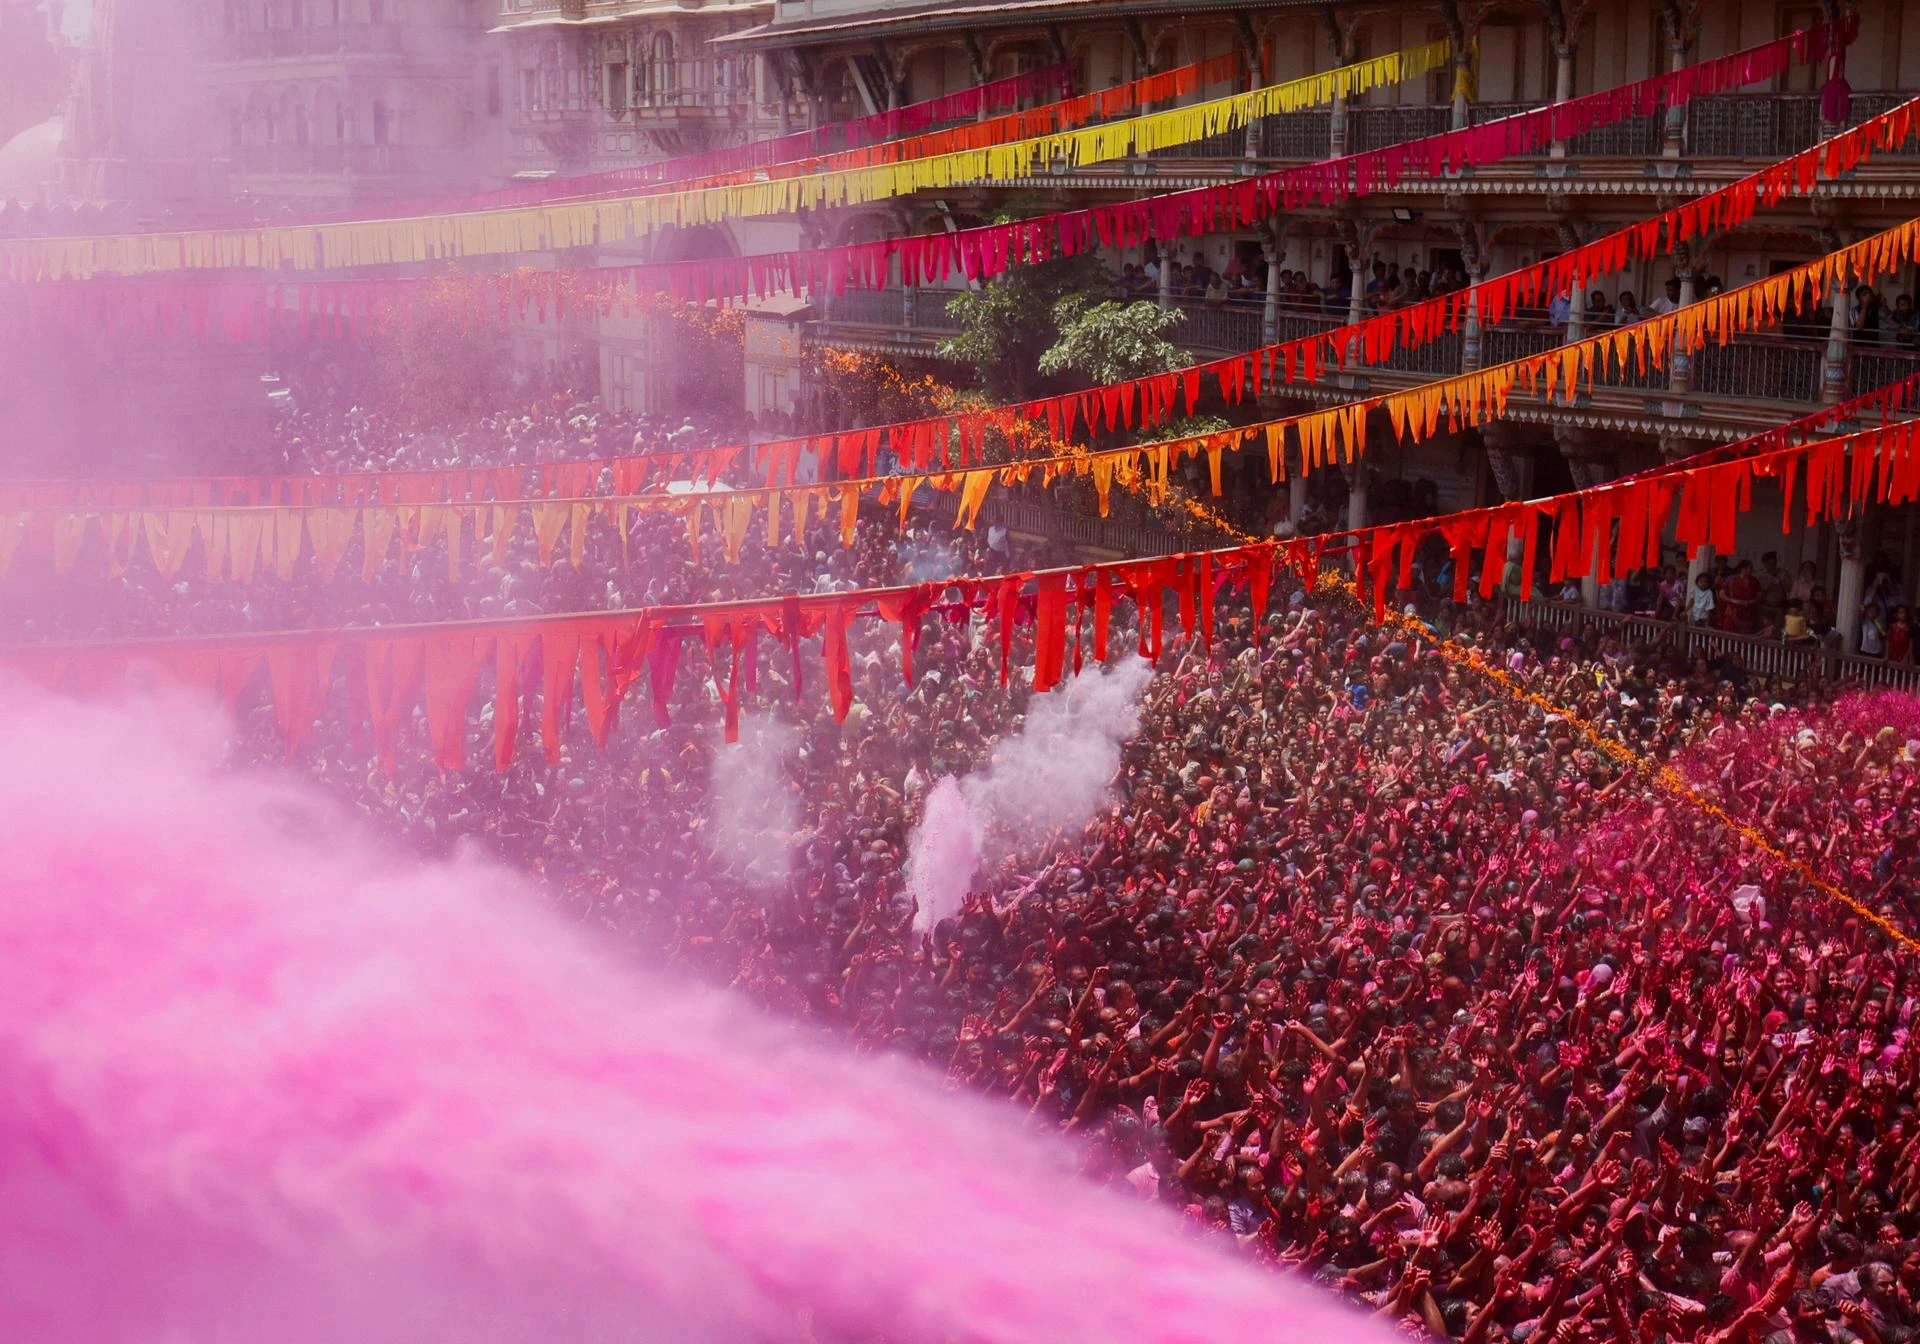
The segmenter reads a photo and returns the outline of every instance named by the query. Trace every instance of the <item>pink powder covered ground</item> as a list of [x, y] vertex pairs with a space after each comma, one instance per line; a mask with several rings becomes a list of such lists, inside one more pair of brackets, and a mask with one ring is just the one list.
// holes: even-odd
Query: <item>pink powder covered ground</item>
[[361, 850], [345, 825], [282, 780], [216, 773], [218, 724], [178, 705], [80, 708], [6, 686], [0, 784], [0, 1339], [49, 1344], [325, 1344], [796, 1340], [800, 1303], [825, 1327], [927, 1341], [1232, 1341], [1384, 1337], [1384, 1333], [1299, 1282], [1243, 1264], [1187, 1239], [1165, 1215], [1062, 1176], [1059, 1155], [1017, 1132], [1004, 1111], [763, 1022], [719, 996], [664, 984], [613, 963], [508, 878], [473, 864], [430, 868]]

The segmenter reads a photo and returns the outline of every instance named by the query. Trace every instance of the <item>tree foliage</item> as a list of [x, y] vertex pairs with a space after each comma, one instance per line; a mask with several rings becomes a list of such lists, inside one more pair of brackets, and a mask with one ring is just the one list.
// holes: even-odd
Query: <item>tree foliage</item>
[[940, 344], [941, 356], [972, 366], [988, 394], [998, 400], [1018, 400], [1032, 395], [1041, 380], [1040, 360], [1061, 336], [1054, 311], [1063, 298], [1098, 291], [1106, 280], [1096, 258], [1084, 255], [1009, 268], [979, 290], [956, 295], [947, 312], [958, 324], [958, 333]]
[[1190, 361], [1163, 334], [1180, 323], [1182, 314], [1145, 302], [1089, 301], [1083, 293], [1061, 298], [1053, 308], [1053, 319], [1060, 336], [1041, 357], [1037, 366], [1042, 374], [1074, 373], [1099, 386], [1167, 372]]

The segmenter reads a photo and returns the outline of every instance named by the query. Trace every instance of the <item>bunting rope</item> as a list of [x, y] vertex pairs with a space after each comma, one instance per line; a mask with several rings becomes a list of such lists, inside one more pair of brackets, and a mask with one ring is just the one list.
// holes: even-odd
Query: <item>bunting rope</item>
[[[1044, 692], [1081, 666], [1090, 616], [1092, 657], [1105, 660], [1112, 601], [1125, 596], [1137, 606], [1140, 653], [1158, 660], [1167, 598], [1174, 599], [1182, 630], [1211, 642], [1215, 598], [1226, 581], [1247, 588], [1258, 625], [1277, 562], [1314, 586], [1328, 557], [1345, 555], [1379, 614], [1392, 576], [1406, 588], [1413, 547], [1430, 533], [1444, 536], [1456, 559], [1456, 602], [1467, 598], [1475, 549], [1483, 551], [1479, 591], [1491, 597], [1506, 567], [1509, 535], [1522, 539], [1522, 599], [1528, 598], [1540, 522], [1550, 524], [1551, 565], [1556, 578], [1637, 569], [1656, 557], [1669, 521], [1679, 544], [1729, 546], [1736, 516], [1752, 508], [1754, 480], [1776, 480], [1782, 488], [1783, 528], [1791, 525], [1796, 477], [1804, 477], [1805, 522], [1811, 527], [1871, 500], [1892, 504], [1920, 499], [1920, 425], [1902, 422], [1751, 456], [1591, 487], [1570, 494], [1310, 538], [1258, 542], [1174, 556], [857, 591], [515, 620], [0, 648], [0, 663], [60, 691], [108, 690], [144, 676], [161, 675], [234, 702], [265, 674], [264, 683], [290, 754], [311, 738], [318, 720], [342, 697], [351, 722], [370, 725], [383, 767], [395, 769], [400, 729], [420, 702], [435, 761], [451, 770], [466, 764], [468, 709], [484, 669], [494, 674], [494, 765], [504, 770], [514, 758], [522, 709], [538, 716], [549, 761], [557, 760], [576, 685], [591, 734], [603, 747], [625, 692], [644, 675], [652, 687], [655, 713], [665, 724], [682, 645], [695, 640], [707, 649], [730, 737], [737, 733], [740, 690], [753, 687], [761, 634], [787, 646], [801, 685], [800, 640], [819, 634], [833, 713], [843, 719], [853, 699], [846, 629], [854, 617], [878, 617], [899, 625], [903, 675], [909, 683], [921, 619], [934, 611], [975, 613], [998, 625], [1003, 685], [1010, 675], [1012, 631], [1020, 619], [1034, 626], [1034, 687]], [[352, 683], [344, 697], [333, 696], [336, 666]]]
[[1021, 140], [880, 166], [612, 199], [434, 216], [236, 229], [0, 242], [0, 278], [15, 280], [82, 279], [104, 273], [122, 275], [209, 268], [313, 269], [447, 260], [451, 258], [592, 246], [639, 237], [668, 226], [692, 227], [730, 219], [863, 204], [923, 190], [1024, 177], [1051, 164], [1081, 165], [1180, 145], [1243, 126], [1250, 120], [1318, 105], [1426, 74], [1449, 61], [1451, 46], [1445, 39], [1305, 77], [1185, 107]]
[[[904, 463], [930, 443], [934, 459], [924, 466], [953, 469], [967, 465], [962, 446], [981, 443], [992, 420], [1014, 413], [1053, 425], [1056, 438], [1068, 437], [1083, 422], [1089, 434], [1123, 430], [1115, 414], [1133, 402], [1141, 418], [1125, 420], [1124, 429], [1149, 428], [1165, 415], [1147, 386], [1160, 378], [1212, 377], [1235, 403], [1252, 386], [1318, 382], [1322, 371], [1387, 361], [1396, 350], [1420, 348], [1472, 321], [1494, 326], [1521, 307], [1625, 268], [1632, 260], [1659, 257], [1692, 238], [1737, 227], [1791, 193], [1809, 194], [1822, 178], [1831, 180], [1920, 136], [1920, 97], [1718, 190], [1540, 263], [1353, 324], [1159, 375], [1016, 404], [928, 417], [862, 430], [825, 433], [760, 444], [756, 465], [771, 464], [774, 481], [793, 481], [805, 461], [821, 476], [851, 455], [856, 464], [885, 442]], [[682, 475], [715, 480], [747, 447], [737, 444], [689, 454], [633, 455], [543, 467], [530, 488], [523, 472], [428, 471], [261, 477], [178, 478], [153, 481], [55, 481], [0, 483], [0, 511], [94, 504], [116, 508], [364, 502], [405, 503], [587, 496], [606, 472], [618, 493], [634, 494], [650, 481]]]
[[[1114, 449], [1084, 450], [996, 465], [871, 475], [881, 431], [845, 436], [870, 467], [867, 475], [830, 483], [657, 496], [639, 495], [634, 481], [616, 482], [617, 495], [589, 496], [601, 463], [552, 464], [543, 469], [556, 482], [572, 483], [569, 498], [446, 502], [424, 494], [390, 500], [348, 499], [345, 503], [35, 509], [23, 502], [8, 510], [0, 492], [0, 574], [23, 543], [52, 553], [56, 569], [69, 568], [90, 537], [98, 536], [116, 566], [142, 541], [156, 569], [172, 578], [198, 543], [212, 577], [291, 573], [305, 547], [329, 577], [358, 534], [368, 581], [384, 566], [394, 539], [417, 549], [444, 535], [456, 574], [469, 527], [478, 543], [483, 521], [492, 525], [492, 555], [501, 557], [517, 526], [530, 521], [545, 561], [569, 532], [572, 562], [581, 564], [587, 523], [597, 518], [615, 526], [623, 539], [635, 510], [665, 510], [685, 517], [696, 557], [706, 510], [714, 510], [730, 560], [760, 517], [770, 542], [779, 537], [784, 502], [801, 537], [810, 518], [837, 509], [849, 537], [862, 499], [898, 508], [903, 523], [920, 486], [959, 494], [958, 525], [971, 528], [992, 487], [1075, 478], [1091, 482], [1104, 518], [1115, 482], [1161, 498], [1175, 468], [1196, 455], [1206, 457], [1212, 494], [1221, 495], [1223, 455], [1264, 440], [1272, 482], [1281, 481], [1290, 445], [1308, 472], [1334, 460], [1353, 462], [1364, 450], [1368, 414], [1384, 409], [1398, 439], [1418, 441], [1501, 417], [1514, 391], [1571, 398], [1599, 372], [1664, 366], [1673, 350], [1693, 350], [1776, 320], [1857, 279], [1870, 282], [1920, 253], [1920, 220], [1911, 220], [1838, 252], [1686, 307], [1504, 364], [1337, 406], [1202, 435]], [[1199, 371], [1146, 380], [1162, 416], [1184, 395], [1190, 413], [1200, 400]], [[468, 490], [512, 488], [518, 469], [493, 468], [463, 473]], [[708, 462], [717, 475], [727, 461], [715, 456]], [[1117, 414], [1131, 424], [1131, 400]]]
[[[1136, 79], [1109, 89], [939, 130], [813, 156], [773, 160], [759, 167], [694, 176], [684, 180], [704, 187], [765, 177], [776, 178], [870, 167], [1022, 141], [1080, 127], [1092, 121], [1114, 118], [1148, 104], [1187, 95], [1200, 87], [1236, 77], [1245, 66], [1237, 51]], [[580, 178], [550, 180], [536, 185], [547, 190], [541, 201], [580, 200], [632, 191], [619, 171]]]
[[[839, 153], [888, 141], [897, 136], [917, 136], [941, 122], [1000, 112], [1028, 97], [1050, 95], [1058, 100], [1018, 115], [1037, 115], [1057, 108], [1070, 117], [1076, 99], [1066, 96], [1074, 81], [1073, 66], [1064, 62], [978, 85], [901, 107], [739, 145], [599, 172], [552, 179], [458, 198], [415, 202], [391, 212], [413, 214], [492, 209], [657, 185], [716, 178]], [[1118, 99], [1102, 101], [1103, 95], [1085, 95], [1097, 108], [1091, 115], [1114, 116], [1134, 104], [1129, 100], [1146, 81], [1137, 80], [1118, 89]], [[1178, 78], [1204, 62], [1167, 73]], [[1173, 95], [1153, 92], [1140, 100], [1149, 101]], [[1036, 124], [1033, 135], [1056, 126]], [[1237, 53], [1231, 57], [1237, 70], [1240, 63]]]
[[[1820, 876], [1810, 865], [1786, 851], [1765, 832], [1732, 816], [1726, 809], [1691, 784], [1678, 769], [1638, 754], [1577, 712], [1535, 692], [1513, 674], [1486, 659], [1480, 651], [1449, 638], [1442, 638], [1416, 619], [1388, 609], [1383, 622], [1433, 644], [1449, 661], [1478, 674], [1510, 695], [1566, 722], [1597, 750], [1622, 769], [1645, 780], [1649, 786], [1671, 798], [1698, 809], [1736, 833], [1780, 867], [1794, 874], [1814, 889], [1864, 919], [1910, 951], [1920, 953], [1920, 941], [1835, 884]], [[1346, 579], [1329, 575], [1329, 581], [1359, 601], [1357, 590]]]
[[[1224, 184], [974, 228], [823, 248], [686, 262], [558, 270], [531, 269], [374, 280], [287, 282], [196, 277], [192, 285], [120, 279], [50, 280], [58, 271], [35, 271], [33, 283], [13, 283], [0, 310], [20, 313], [35, 329], [70, 321], [161, 337], [182, 326], [198, 336], [254, 341], [276, 320], [295, 319], [311, 334], [408, 325], [423, 298], [440, 314], [465, 323], [564, 316], [568, 311], [631, 315], [656, 292], [679, 302], [730, 301], [783, 293], [827, 295], [885, 287], [896, 273], [906, 285], [985, 280], [1018, 264], [1083, 253], [1097, 246], [1124, 246], [1257, 224], [1282, 207], [1327, 204], [1395, 188], [1407, 179], [1501, 161], [1626, 119], [1769, 78], [1796, 58], [1818, 61], [1832, 34], [1824, 27], [1666, 74], [1476, 126]], [[0, 285], [7, 281], [4, 250], [0, 250]]]

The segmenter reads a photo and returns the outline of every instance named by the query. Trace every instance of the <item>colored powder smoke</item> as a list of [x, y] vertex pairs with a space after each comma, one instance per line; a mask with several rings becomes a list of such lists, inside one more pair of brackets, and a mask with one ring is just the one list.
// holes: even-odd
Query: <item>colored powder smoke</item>
[[998, 742], [986, 767], [959, 781], [943, 777], [930, 789], [922, 821], [910, 838], [906, 882], [917, 903], [915, 926], [925, 930], [960, 911], [981, 861], [994, 862], [1041, 841], [1053, 830], [1072, 831], [1085, 826], [1108, 799], [1124, 745], [1139, 731], [1139, 701], [1154, 672], [1147, 662], [1129, 653], [1107, 667], [1091, 667], [1047, 693], [1031, 697], [1021, 729]]
[[327, 810], [281, 779], [218, 772], [219, 724], [175, 704], [80, 708], [8, 686], [8, 732], [0, 748], [0, 930], [8, 969], [0, 981], [0, 1338], [47, 1344], [370, 1344], [796, 1340], [803, 1305], [825, 1344], [856, 1330], [898, 1341], [1188, 1341], [1365, 1338], [1374, 1327], [1295, 1281], [1239, 1262], [1182, 1235], [1168, 1216], [1065, 1176], [1063, 1152], [1022, 1134], [990, 1103], [942, 1093], [920, 1073], [867, 1061], [757, 1019], [719, 995], [675, 987], [615, 964], [506, 875], [475, 862], [425, 867], [358, 850]]

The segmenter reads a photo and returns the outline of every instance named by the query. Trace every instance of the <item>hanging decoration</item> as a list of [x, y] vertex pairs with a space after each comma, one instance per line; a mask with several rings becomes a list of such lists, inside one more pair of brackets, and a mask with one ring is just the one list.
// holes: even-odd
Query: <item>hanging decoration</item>
[[1266, 117], [1359, 95], [1373, 88], [1419, 77], [1448, 63], [1450, 46], [1445, 40], [1203, 103], [1022, 140], [880, 166], [593, 201], [396, 219], [373, 219], [169, 233], [0, 241], [0, 280], [37, 281], [236, 267], [277, 271], [445, 261], [457, 258], [593, 246], [640, 237], [669, 226], [693, 227], [736, 218], [791, 214], [799, 210], [855, 205], [963, 183], [1001, 181], [1186, 144]]
[[[1219, 185], [974, 228], [796, 251], [671, 263], [561, 270], [526, 268], [374, 280], [280, 281], [160, 273], [143, 279], [49, 280], [41, 270], [33, 283], [7, 285], [7, 255], [0, 245], [0, 312], [12, 311], [37, 330], [69, 322], [160, 337], [179, 329], [241, 341], [257, 340], [275, 322], [296, 321], [310, 334], [342, 334], [406, 324], [428, 313], [465, 323], [560, 318], [571, 312], [631, 315], [662, 293], [675, 302], [734, 301], [786, 293], [839, 296], [853, 289], [984, 280], [1017, 265], [1063, 255], [1250, 226], [1271, 216], [1276, 208], [1331, 203], [1540, 150], [1552, 142], [1768, 77], [1826, 44], [1825, 28], [1646, 80], [1468, 128]], [[1822, 170], [1809, 158], [1808, 175]]]
[[[316, 558], [351, 539], [360, 509], [403, 520], [403, 536], [480, 534], [484, 519], [495, 535], [561, 509], [620, 526], [638, 509], [681, 510], [697, 539], [703, 507], [729, 518], [723, 531], [743, 536], [757, 508], [777, 536], [784, 507], [799, 531], [812, 510], [841, 506], [851, 518], [861, 496], [908, 499], [922, 482], [980, 505], [991, 486], [1071, 474], [1092, 480], [1104, 514], [1112, 483], [1138, 472], [1157, 482], [1193, 454], [1205, 454], [1217, 482], [1220, 456], [1252, 443], [1265, 447], [1273, 481], [1284, 474], [1290, 443], [1307, 470], [1363, 451], [1367, 414], [1384, 408], [1399, 437], [1430, 438], [1444, 416], [1449, 429], [1498, 417], [1514, 388], [1567, 395], [1582, 376], [1665, 366], [1670, 348], [1690, 349], [1768, 324], [1850, 277], [1880, 275], [1914, 246], [1913, 222], [1804, 266], [1679, 310], [1519, 360], [1350, 404], [1174, 441], [989, 464], [987, 438], [1043, 425], [1052, 441], [1070, 440], [1082, 423], [1089, 433], [1151, 427], [1196, 409], [1206, 376], [1234, 404], [1269, 387], [1311, 382], [1345, 360], [1384, 361], [1406, 331], [1429, 340], [1470, 305], [1492, 315], [1554, 277], [1576, 284], [1697, 230], [1747, 216], [1752, 203], [1735, 186], [1534, 268], [1337, 332], [1132, 382], [1022, 404], [760, 445], [750, 463], [769, 487], [723, 494], [646, 495], [648, 484], [671, 479], [717, 482], [749, 452], [744, 446], [513, 468], [312, 476], [85, 482], [0, 483], [0, 567], [19, 543], [71, 557], [92, 533], [106, 538], [131, 517], [185, 514], [190, 521], [153, 523], [154, 538], [195, 535], [209, 555], [227, 555], [235, 544], [230, 518], [242, 518], [242, 537], [271, 537], [275, 571], [297, 563], [303, 537]], [[1875, 138], [1914, 134], [1916, 103], [1848, 134], [1845, 155], [1831, 142], [1754, 176], [1793, 183], [1801, 161], [1853, 162]], [[820, 475], [846, 478], [827, 486], [795, 486], [797, 464], [808, 454]], [[179, 564], [168, 543], [152, 555], [162, 569]], [[899, 466], [898, 474], [876, 476], [883, 449]], [[596, 492], [604, 474], [614, 493]]]
[[[91, 546], [115, 573], [140, 557], [171, 581], [196, 555], [208, 580], [247, 582], [269, 574], [290, 580], [305, 556], [323, 581], [332, 581], [344, 557], [358, 545], [361, 575], [369, 583], [384, 569], [397, 546], [403, 555], [442, 542], [453, 578], [484, 556], [503, 561], [517, 533], [533, 537], [543, 566], [563, 552], [580, 569], [590, 525], [608, 526], [624, 540], [637, 514], [656, 510], [685, 522], [691, 554], [698, 560], [704, 527], [712, 522], [727, 562], [736, 562], [748, 535], [803, 543], [810, 520], [837, 520], [843, 543], [850, 546], [862, 502], [906, 511], [921, 486], [957, 496], [956, 526], [971, 529], [992, 489], [1072, 477], [1091, 481], [1104, 517], [1115, 485], [1163, 499], [1175, 470], [1192, 457], [1206, 458], [1213, 495], [1221, 494], [1221, 459], [1251, 443], [1266, 447], [1271, 479], [1279, 481], [1290, 444], [1309, 469], [1338, 457], [1350, 463], [1363, 450], [1368, 410], [1384, 407], [1397, 436], [1415, 439], [1500, 417], [1515, 389], [1569, 400], [1598, 371], [1664, 363], [1670, 354], [1776, 321], [1788, 310], [1920, 257], [1920, 219], [1817, 261], [1661, 316], [1503, 365], [1345, 406], [1163, 443], [952, 471], [925, 468], [823, 484], [669, 494], [586, 495], [596, 464], [556, 464], [542, 469], [570, 486], [570, 495], [542, 500], [351, 496], [334, 502], [230, 506], [178, 501], [164, 507], [116, 500], [89, 509], [10, 507], [0, 489], [0, 576], [21, 551], [50, 555], [55, 572], [67, 572]], [[1770, 432], [1781, 437], [1864, 407], [1907, 406], [1914, 379]], [[508, 489], [519, 474], [511, 468], [469, 472], [469, 490]], [[1190, 407], [1198, 394], [1170, 374], [1155, 393], [1171, 406], [1184, 394]], [[861, 431], [853, 446], [870, 461], [881, 445], [876, 432]], [[1912, 482], [1895, 470], [1882, 485], [1900, 503]], [[1785, 442], [1763, 434], [1742, 448]]]
[[1781, 491], [1783, 531], [1801, 514], [1807, 527], [1842, 518], [1869, 500], [1891, 505], [1920, 501], [1920, 424], [1904, 422], [1704, 465], [1686, 464], [1560, 496], [1312, 538], [1262, 542], [1182, 555], [850, 592], [540, 618], [0, 649], [0, 664], [60, 691], [106, 691], [158, 675], [233, 702], [256, 686], [270, 699], [290, 754], [311, 739], [321, 718], [371, 730], [377, 756], [390, 772], [398, 762], [402, 731], [423, 732], [440, 767], [462, 769], [476, 734], [468, 717], [475, 694], [490, 673], [494, 702], [491, 754], [497, 770], [512, 764], [519, 722], [537, 723], [549, 761], [556, 761], [576, 703], [592, 737], [604, 746], [628, 691], [643, 678], [652, 686], [655, 716], [666, 723], [683, 646], [704, 644], [732, 738], [737, 733], [739, 692], [750, 685], [762, 634], [791, 651], [796, 687], [802, 682], [800, 641], [819, 635], [831, 709], [843, 719], [852, 701], [849, 623], [876, 617], [898, 625], [905, 678], [922, 619], [937, 610], [949, 620], [981, 619], [1000, 634], [1002, 683], [1009, 679], [1012, 630], [1022, 621], [1049, 635], [1034, 642], [1034, 684], [1044, 690], [1091, 658], [1105, 660], [1114, 600], [1135, 603], [1140, 654], [1158, 660], [1166, 603], [1173, 598], [1182, 632], [1211, 641], [1216, 597], [1227, 583], [1248, 590], [1258, 622], [1277, 568], [1312, 585], [1328, 561], [1343, 557], [1376, 613], [1410, 583], [1413, 551], [1430, 534], [1444, 537], [1455, 559], [1455, 600], [1464, 601], [1475, 584], [1488, 597], [1504, 582], [1509, 537], [1522, 541], [1521, 598], [1529, 598], [1538, 545], [1548, 546], [1551, 580], [1591, 575], [1599, 581], [1655, 563], [1667, 532], [1684, 547], [1731, 548], [1737, 517], [1753, 507], [1755, 482], [1773, 481]]

